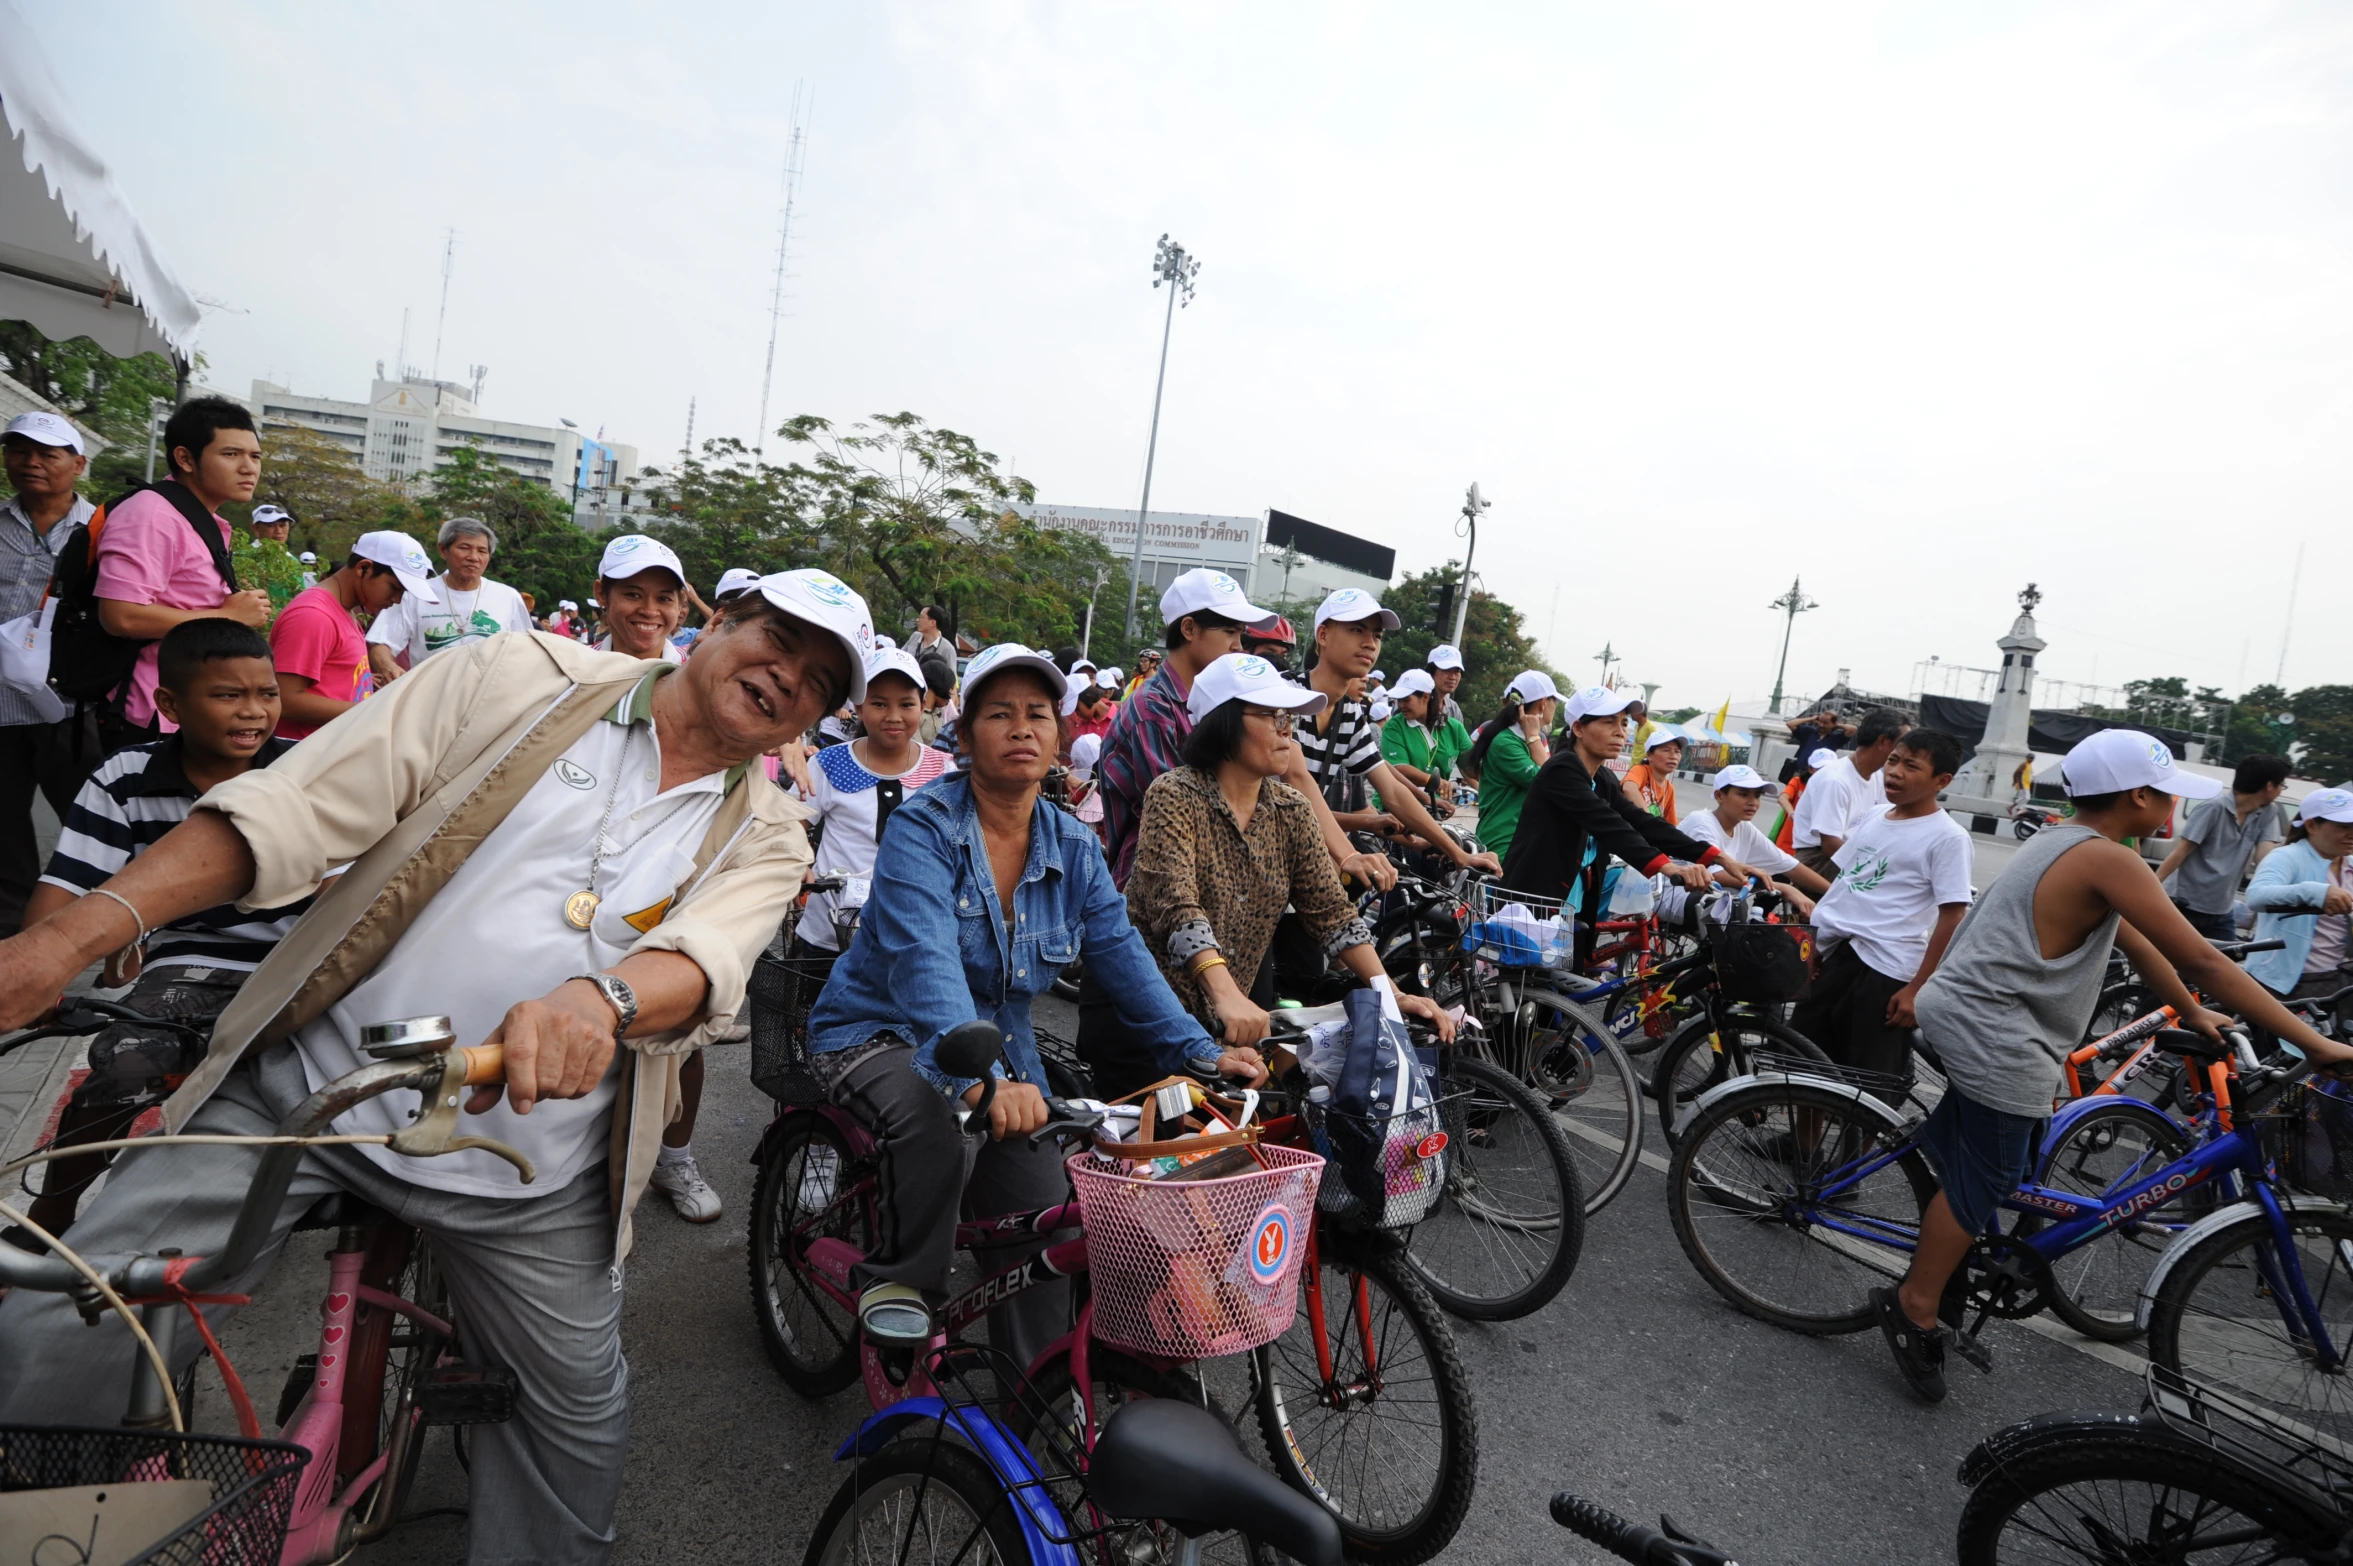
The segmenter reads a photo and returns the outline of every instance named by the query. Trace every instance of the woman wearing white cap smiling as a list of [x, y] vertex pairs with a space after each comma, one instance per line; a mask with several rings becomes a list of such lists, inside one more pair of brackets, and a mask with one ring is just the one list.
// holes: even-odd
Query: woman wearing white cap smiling
[[681, 662], [685, 651], [672, 643], [686, 610], [685, 573], [676, 554], [659, 541], [641, 534], [624, 534], [609, 540], [600, 559], [597, 598], [608, 632], [599, 645], [634, 657]]
[[[1326, 696], [1285, 681], [1272, 663], [1253, 654], [1230, 654], [1209, 664], [1188, 694], [1195, 725], [1184, 744], [1183, 765], [1161, 776], [1147, 792], [1135, 864], [1127, 888], [1128, 913], [1178, 996], [1197, 1016], [1218, 1018], [1228, 1047], [1249, 1048], [1264, 1040], [1276, 995], [1272, 960], [1275, 931], [1288, 906], [1323, 959], [1336, 959], [1365, 983], [1387, 983], [1368, 928], [1343, 888], [1308, 800], [1278, 781], [1290, 767], [1293, 728], [1326, 706]], [[1111, 1098], [1142, 1089], [1164, 1074], [1148, 1044], [1123, 1027], [1093, 1027], [1083, 1012], [1079, 1049], [1096, 1073], [1098, 1091]], [[1451, 1035], [1452, 1024], [1428, 998], [1399, 996], [1399, 1005]]]
[[2353, 916], [2353, 868], [2347, 854], [2353, 847], [2353, 793], [2341, 787], [2314, 791], [2302, 801], [2290, 843], [2265, 857], [2245, 895], [2249, 906], [2258, 912], [2254, 940], [2286, 942], [2281, 950], [2255, 954], [2245, 963], [2248, 972], [2274, 992], [2296, 999], [2331, 994], [2353, 982], [2353, 941], [2348, 941], [2348, 922]]

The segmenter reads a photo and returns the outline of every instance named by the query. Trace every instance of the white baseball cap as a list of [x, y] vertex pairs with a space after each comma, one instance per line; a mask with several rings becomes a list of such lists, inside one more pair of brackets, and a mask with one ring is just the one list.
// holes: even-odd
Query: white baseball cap
[[1317, 609], [1313, 624], [1318, 631], [1328, 620], [1350, 625], [1379, 617], [1383, 632], [1392, 632], [1401, 627], [1399, 617], [1392, 611], [1382, 606], [1374, 596], [1362, 590], [1344, 588], [1331, 593]]
[[1101, 736], [1092, 733], [1079, 736], [1073, 741], [1071, 749], [1071, 771], [1082, 775], [1091, 774], [1099, 760], [1102, 741]]
[[279, 523], [292, 523], [294, 519], [291, 513], [284, 508], [274, 504], [265, 504], [254, 508], [250, 520], [253, 525], [273, 525]]
[[1389, 691], [1392, 701], [1400, 703], [1412, 695], [1435, 692], [1434, 680], [1426, 669], [1412, 668], [1402, 673]]
[[24, 437], [38, 444], [70, 449], [79, 455], [85, 452], [82, 436], [72, 423], [57, 414], [40, 411], [28, 411], [17, 416], [7, 424], [4, 434]]
[[2299, 805], [2298, 818], [2300, 822], [2323, 820], [2340, 823], [2353, 823], [2353, 792], [2341, 787], [2318, 790], [2307, 796]]
[[[847, 651], [850, 686], [846, 699], [854, 703], [863, 699], [866, 685], [866, 662], [872, 650], [874, 634], [866, 602], [857, 591], [828, 572], [812, 567], [764, 575], [756, 585], [761, 595], [773, 608], [832, 634]], [[675, 568], [676, 557], [661, 544], [647, 538], [644, 543], [661, 552]], [[642, 560], [630, 574], [660, 562]], [[606, 558], [610, 562], [612, 545], [608, 547]]]
[[1655, 726], [1652, 733], [1645, 740], [1643, 748], [1645, 754], [1661, 745], [1670, 743], [1683, 744], [1688, 743], [1688, 736], [1678, 725], [1662, 723]]
[[1376, 700], [1370, 704], [1370, 715], [1373, 721], [1379, 723], [1385, 723], [1395, 710], [1391, 702], [1384, 700]]
[[1369, 672], [1368, 679], [1372, 684], [1385, 684], [1385, 675], [1383, 671], [1377, 668]]
[[1464, 668], [1464, 661], [1459, 648], [1452, 644], [1442, 643], [1434, 646], [1429, 650], [1425, 662], [1429, 667], [1441, 670], [1460, 670]]
[[2168, 746], [2148, 733], [2120, 728], [2098, 732], [2073, 747], [2061, 762], [2061, 777], [2069, 796], [2101, 795], [2145, 786], [2178, 798], [2209, 799], [2223, 792], [2223, 783], [2178, 770]]
[[1730, 787], [1763, 789], [1769, 786], [1764, 778], [1752, 768], [1744, 764], [1735, 764], [1718, 770], [1710, 780], [1711, 792], [1717, 792]]
[[759, 573], [747, 568], [733, 568], [723, 573], [716, 586], [714, 597], [723, 598], [737, 591], [756, 586], [760, 579]]
[[1059, 704], [1067, 692], [1066, 677], [1050, 656], [1021, 644], [1008, 642], [996, 644], [984, 649], [972, 658], [963, 675], [960, 711], [967, 713], [973, 712], [983, 681], [1017, 668], [1031, 669], [1040, 673]]
[[1506, 690], [1506, 696], [1525, 706], [1541, 700], [1558, 699], [1560, 693], [1545, 671], [1530, 669], [1523, 671], [1511, 681]]
[[1827, 747], [1818, 747], [1806, 757], [1806, 764], [1810, 771], [1818, 771], [1838, 760], [1838, 753]]
[[558, 608], [565, 610], [577, 610], [579, 606], [576, 602], [567, 598], [559, 600]]
[[1227, 573], [1207, 568], [1194, 568], [1179, 575], [1164, 592], [1161, 599], [1161, 618], [1164, 626], [1173, 625], [1189, 614], [1210, 613], [1244, 624], [1267, 618], [1269, 612], [1249, 603], [1239, 584]]
[[1221, 656], [1206, 667], [1196, 679], [1187, 700], [1187, 712], [1197, 724], [1226, 702], [1236, 700], [1312, 715], [1323, 710], [1329, 699], [1323, 694], [1285, 680], [1275, 664], [1255, 654], [1234, 653]]
[[597, 573], [600, 580], [624, 580], [655, 568], [667, 570], [684, 586], [686, 579], [684, 568], [675, 552], [657, 540], [642, 534], [622, 534], [611, 539], [604, 548]]
[[1120, 688], [1122, 681], [1120, 671], [1115, 668], [1106, 668], [1095, 672], [1094, 683], [1098, 688], [1108, 691], [1114, 691]]
[[353, 543], [350, 553], [360, 558], [389, 568], [400, 582], [406, 593], [427, 602], [439, 603], [440, 599], [432, 584], [432, 564], [421, 546], [406, 534], [389, 530], [379, 530], [361, 534]]
[[895, 644], [878, 646], [866, 658], [864, 664], [864, 680], [869, 688], [876, 678], [886, 673], [896, 674], [908, 680], [920, 695], [926, 688], [921, 668], [914, 657]]

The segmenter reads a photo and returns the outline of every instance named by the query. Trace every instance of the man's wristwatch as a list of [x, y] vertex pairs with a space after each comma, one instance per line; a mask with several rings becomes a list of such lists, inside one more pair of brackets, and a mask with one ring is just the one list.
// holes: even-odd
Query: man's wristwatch
[[638, 1016], [639, 1004], [631, 986], [616, 975], [605, 972], [592, 972], [574, 976], [595, 986], [617, 1014], [612, 1033], [617, 1041], [622, 1038]]

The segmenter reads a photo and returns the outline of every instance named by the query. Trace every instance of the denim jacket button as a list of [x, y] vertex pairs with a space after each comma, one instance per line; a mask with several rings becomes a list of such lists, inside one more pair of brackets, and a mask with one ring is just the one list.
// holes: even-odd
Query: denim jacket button
[[959, 898], [959, 908], [969, 908], [969, 898]]
[[1026, 977], [1026, 967], [1017, 968], [1017, 977]]

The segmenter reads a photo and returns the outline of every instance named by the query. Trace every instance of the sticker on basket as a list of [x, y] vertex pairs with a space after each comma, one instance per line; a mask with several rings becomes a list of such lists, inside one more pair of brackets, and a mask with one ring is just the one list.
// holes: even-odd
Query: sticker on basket
[[1414, 1150], [1416, 1158], [1423, 1161], [1434, 1159], [1442, 1153], [1448, 1144], [1448, 1135], [1441, 1130], [1430, 1134], [1417, 1143]]
[[1252, 1224], [1249, 1257], [1251, 1273], [1261, 1283], [1272, 1283], [1279, 1276], [1291, 1246], [1292, 1214], [1282, 1204], [1269, 1204]]

